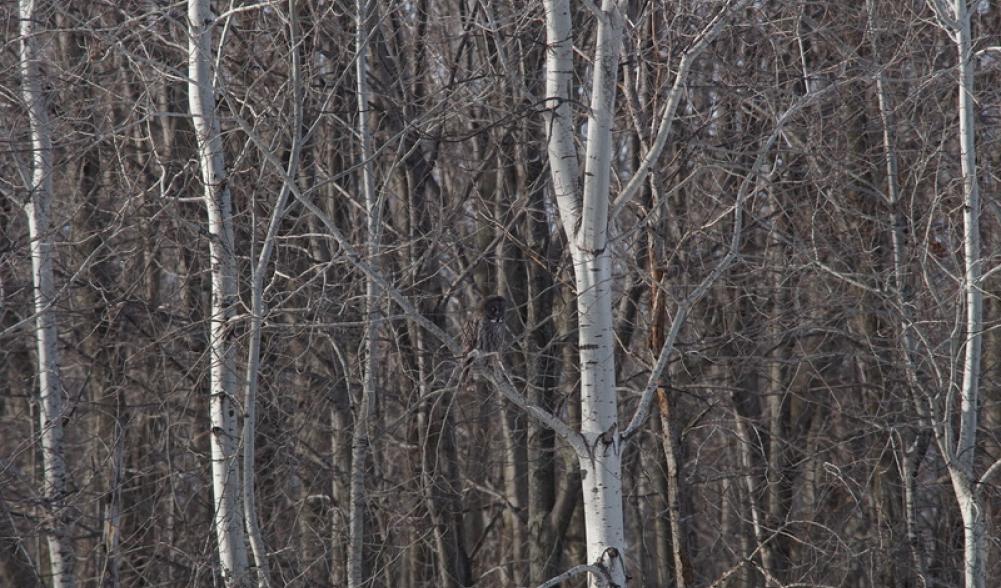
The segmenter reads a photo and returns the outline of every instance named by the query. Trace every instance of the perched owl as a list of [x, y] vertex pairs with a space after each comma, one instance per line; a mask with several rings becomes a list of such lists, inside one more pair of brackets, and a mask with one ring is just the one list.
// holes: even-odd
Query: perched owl
[[484, 300], [477, 317], [467, 325], [463, 339], [464, 347], [467, 354], [475, 350], [482, 353], [490, 353], [501, 351], [505, 346], [507, 331], [505, 323], [506, 299], [501, 296], [491, 296]]

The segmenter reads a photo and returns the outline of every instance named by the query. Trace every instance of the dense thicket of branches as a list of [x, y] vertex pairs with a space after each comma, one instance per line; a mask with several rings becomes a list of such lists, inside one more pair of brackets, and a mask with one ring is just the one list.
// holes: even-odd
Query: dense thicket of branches
[[[730, 251], [735, 204], [744, 208], [736, 260], [689, 311], [650, 418], [623, 455], [627, 570], [633, 586], [958, 586], [963, 580], [964, 530], [944, 439], [958, 425], [966, 343], [963, 199], [955, 42], [924, 1], [763, 1], [739, 9], [689, 71], [667, 146], [640, 191], [610, 223], [621, 417], [627, 425], [676, 311]], [[215, 6], [212, 65], [232, 214], [239, 299], [226, 302], [241, 388], [254, 324], [262, 328], [256, 397], [255, 504], [272, 585], [347, 585], [352, 467], [352, 439], [366, 442], [361, 573], [366, 586], [534, 586], [587, 559], [577, 458], [553, 432], [505, 400], [474, 371], [455, 378], [457, 359], [426, 321], [457, 337], [489, 294], [507, 297], [512, 344], [501, 360], [517, 391], [570, 423], [579, 422], [577, 316], [573, 270], [553, 195], [546, 149], [545, 14], [536, 0], [373, 1], [367, 39], [368, 147], [358, 123], [356, 5], [350, 0], [292, 0]], [[19, 15], [10, 2], [1, 9], [4, 42], [0, 68], [0, 585], [48, 583], [51, 520], [66, 521], [78, 584], [212, 586], [222, 575], [216, 541], [210, 443], [220, 433], [209, 419], [213, 270], [198, 147], [188, 101], [188, 16], [182, 5], [152, 0], [89, 3], [36, 0], [33, 13], [53, 147], [51, 222], [46, 237], [53, 245], [67, 488], [54, 497], [45, 488], [29, 230], [23, 204], [32, 198], [32, 138], [19, 58]], [[984, 310], [976, 474], [1001, 458], [1001, 330], [1001, 178], [1001, 9], [984, 0], [971, 6], [974, 92]], [[627, 2], [613, 130], [612, 200], [619, 194], [652, 142], [682, 54], [721, 7], [721, 2]], [[569, 101], [581, 143], [590, 98], [596, 19], [591, 0], [573, 6], [574, 84]], [[988, 524], [986, 576], [1001, 578], [997, 476], [979, 487]], [[262, 322], [253, 321], [253, 273], [274, 216], [274, 247], [263, 274]], [[378, 248], [368, 244], [373, 206], [383, 215]], [[365, 197], [365, 168], [370, 168], [378, 205]], [[232, 401], [242, 431], [245, 407], [242, 389]], [[385, 282], [367, 290], [370, 266]], [[374, 292], [381, 309], [365, 307]]]

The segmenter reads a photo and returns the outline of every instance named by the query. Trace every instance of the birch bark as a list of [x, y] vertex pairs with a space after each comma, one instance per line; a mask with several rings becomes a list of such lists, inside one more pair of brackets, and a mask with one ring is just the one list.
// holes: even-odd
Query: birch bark
[[964, 277], [962, 285], [965, 300], [964, 351], [960, 392], [959, 430], [957, 435], [949, 418], [951, 394], [947, 394], [943, 419], [935, 419], [935, 432], [946, 463], [964, 525], [964, 580], [966, 588], [983, 588], [986, 584], [986, 521], [979, 482], [975, 476], [976, 437], [980, 407], [980, 370], [983, 324], [981, 278], [983, 261], [980, 254], [980, 202], [976, 166], [976, 151], [973, 94], [973, 57], [970, 15], [966, 0], [954, 0], [951, 10], [944, 0], [928, 0], [928, 4], [936, 16], [941, 27], [954, 39], [958, 58], [957, 101], [963, 196], [964, 242]]
[[986, 525], [979, 493], [975, 489], [973, 468], [976, 449], [976, 433], [979, 411], [979, 387], [983, 321], [982, 316], [983, 295], [980, 286], [982, 267], [979, 220], [980, 207], [976, 165], [975, 128], [973, 114], [973, 57], [970, 26], [970, 16], [966, 0], [954, 0], [956, 28], [954, 32], [958, 55], [958, 105], [964, 208], [964, 250], [965, 278], [963, 283], [966, 302], [966, 339], [961, 396], [960, 429], [953, 462], [950, 472], [964, 524], [964, 537], [965, 583], [968, 588], [983, 588], [986, 583], [986, 554], [985, 543]]
[[197, 149], [202, 178], [210, 241], [210, 269], [212, 289], [210, 312], [210, 435], [216, 540], [222, 574], [227, 586], [240, 586], [248, 581], [248, 558], [244, 526], [237, 442], [237, 421], [234, 403], [237, 386], [235, 366], [235, 339], [231, 323], [238, 300], [230, 191], [228, 186], [220, 124], [217, 115], [211, 64], [212, 27], [214, 20], [209, 0], [188, 0], [189, 69], [188, 76], [188, 102], [197, 141]]
[[578, 456], [583, 475], [583, 504], [587, 534], [588, 561], [607, 566], [613, 584], [625, 585], [625, 573], [622, 560], [625, 550], [620, 441], [617, 434], [618, 412], [615, 376], [611, 278], [607, 236], [612, 143], [611, 126], [614, 113], [619, 53], [623, 23], [617, 2], [604, 0], [601, 6], [603, 17], [599, 19], [588, 129], [582, 216], [578, 234], [568, 238], [576, 240], [577, 246], [572, 249], [577, 297], [581, 378], [581, 432], [589, 453]]
[[68, 588], [74, 586], [74, 556], [66, 501], [68, 485], [63, 443], [63, 412], [62, 389], [59, 365], [57, 325], [53, 307], [55, 300], [52, 245], [50, 231], [50, 214], [53, 191], [53, 151], [50, 126], [43, 88], [41, 63], [43, 59], [37, 29], [36, 4], [35, 0], [20, 0], [20, 63], [23, 98], [28, 108], [32, 148], [32, 175], [28, 198], [24, 206], [28, 221], [34, 293], [35, 328], [39, 390], [39, 428], [41, 436], [46, 525], [49, 529], [47, 540], [52, 583], [55, 588]]
[[[590, 106], [588, 113], [584, 181], [581, 200], [577, 195], [578, 160], [573, 134], [574, 122], [570, 107], [573, 68], [570, 8], [568, 0], [545, 0], [547, 40], [545, 113], [546, 137], [554, 193], [573, 262], [579, 322], [579, 361], [581, 369], [581, 420], [580, 441], [573, 443], [582, 472], [583, 500], [589, 562], [606, 570], [611, 583], [624, 586], [626, 575], [623, 563], [625, 546], [621, 470], [621, 450], [625, 436], [618, 431], [618, 410], [614, 355], [615, 334], [612, 313], [611, 267], [607, 245], [609, 220], [636, 191], [663, 149], [690, 62], [721, 31], [723, 20], [732, 7], [728, 4], [701, 33], [682, 59], [682, 67], [663, 114], [655, 141], [614, 207], [610, 207], [610, 181], [613, 145], [611, 131], [615, 108], [619, 56], [623, 32], [622, 1], [602, 0], [600, 8], [589, 2], [585, 3], [598, 20]], [[645, 400], [642, 422], [651, 401]], [[592, 574], [591, 586], [600, 581]]]

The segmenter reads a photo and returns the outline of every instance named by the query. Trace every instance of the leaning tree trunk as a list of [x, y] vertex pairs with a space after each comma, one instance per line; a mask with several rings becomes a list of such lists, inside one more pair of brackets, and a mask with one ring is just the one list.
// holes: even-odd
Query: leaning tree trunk
[[67, 506], [67, 476], [63, 445], [63, 404], [58, 352], [58, 334], [54, 312], [55, 294], [50, 226], [50, 212], [53, 189], [53, 154], [50, 125], [44, 97], [41, 64], [43, 58], [39, 42], [34, 0], [20, 0], [20, 61], [23, 97], [28, 107], [32, 147], [32, 176], [29, 197], [24, 206], [28, 221], [34, 292], [35, 326], [37, 349], [37, 377], [39, 384], [39, 411], [44, 479], [45, 524], [48, 529], [47, 538], [52, 583], [55, 588], [73, 587], [74, 583], [74, 557]]
[[248, 581], [248, 556], [245, 538], [237, 444], [237, 421], [233, 402], [237, 389], [235, 366], [235, 335], [231, 324], [238, 299], [230, 190], [228, 186], [220, 126], [217, 114], [211, 66], [212, 14], [209, 0], [188, 0], [189, 52], [188, 93], [189, 107], [196, 136], [208, 221], [212, 291], [209, 324], [211, 454], [215, 531], [222, 574], [227, 586], [238, 586]]
[[296, 0], [289, 0], [288, 31], [290, 42], [291, 80], [293, 101], [291, 154], [283, 183], [269, 219], [268, 229], [252, 272], [250, 289], [251, 309], [247, 363], [244, 384], [243, 460], [242, 485], [243, 511], [247, 534], [256, 567], [256, 580], [260, 588], [270, 587], [270, 565], [257, 511], [255, 471], [256, 447], [256, 422], [257, 394], [261, 364], [261, 341], [266, 309], [264, 298], [264, 277], [276, 242], [278, 230], [282, 220], [300, 161], [304, 142], [302, 137], [304, 98], [301, 53], [295, 46], [299, 42], [300, 32]]

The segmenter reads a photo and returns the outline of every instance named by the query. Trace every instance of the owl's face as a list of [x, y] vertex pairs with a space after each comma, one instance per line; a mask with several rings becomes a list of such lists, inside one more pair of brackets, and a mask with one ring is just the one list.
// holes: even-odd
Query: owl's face
[[501, 296], [493, 296], [486, 299], [483, 304], [483, 315], [485, 320], [490, 322], [499, 323], [504, 322], [504, 318], [506, 305], [506, 299]]

